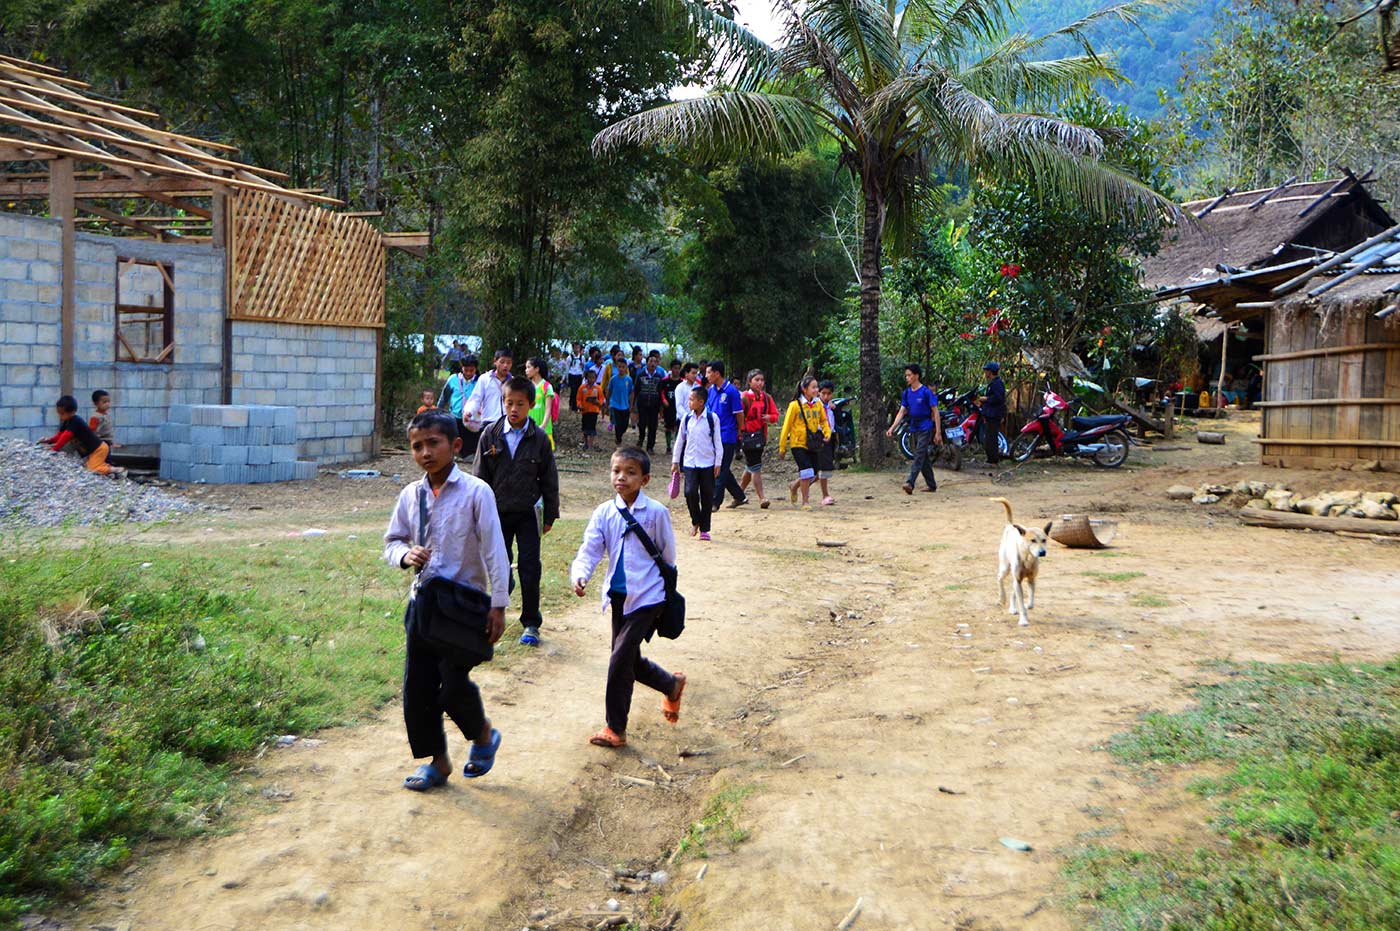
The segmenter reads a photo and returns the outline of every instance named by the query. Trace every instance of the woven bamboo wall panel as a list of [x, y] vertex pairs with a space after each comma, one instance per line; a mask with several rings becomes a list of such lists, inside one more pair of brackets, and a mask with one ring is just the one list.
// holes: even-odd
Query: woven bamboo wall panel
[[241, 192], [231, 199], [230, 277], [232, 298], [229, 307], [230, 319], [321, 325], [382, 328], [384, 323], [385, 251], [379, 231], [362, 219], [340, 215], [320, 208], [296, 204], [261, 192]]

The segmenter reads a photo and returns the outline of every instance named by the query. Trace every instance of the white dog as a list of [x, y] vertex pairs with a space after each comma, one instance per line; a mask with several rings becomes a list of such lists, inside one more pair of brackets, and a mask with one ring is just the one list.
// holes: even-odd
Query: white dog
[[[992, 498], [988, 500], [1002, 504], [1006, 512], [1007, 523], [1002, 535], [999, 549], [997, 578], [1001, 604], [1008, 605], [1008, 599], [1005, 582], [1009, 576], [1012, 584], [1009, 606], [1011, 615], [1019, 617], [1019, 627], [1029, 626], [1027, 611], [1034, 608], [1039, 559], [1047, 554], [1047, 536], [1053, 522], [1047, 522], [1043, 529], [1021, 527], [1013, 522], [1011, 503], [1006, 498]], [[1028, 596], [1023, 594], [1021, 586], [1023, 581], [1027, 584]]]

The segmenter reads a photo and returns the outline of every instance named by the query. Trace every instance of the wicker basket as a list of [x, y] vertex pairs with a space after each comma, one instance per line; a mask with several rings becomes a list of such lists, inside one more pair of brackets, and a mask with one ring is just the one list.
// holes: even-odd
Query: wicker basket
[[1063, 515], [1054, 522], [1049, 532], [1050, 538], [1061, 544], [1071, 548], [1105, 549], [1116, 536], [1118, 525], [1116, 521], [1100, 519], [1092, 519], [1082, 514]]

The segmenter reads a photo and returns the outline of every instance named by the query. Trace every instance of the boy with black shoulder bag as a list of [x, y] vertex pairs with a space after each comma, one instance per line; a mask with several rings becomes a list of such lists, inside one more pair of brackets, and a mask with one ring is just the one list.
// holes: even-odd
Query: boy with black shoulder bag
[[493, 493], [484, 482], [459, 470], [454, 460], [461, 447], [454, 416], [436, 408], [415, 416], [407, 432], [415, 461], [426, 472], [422, 480], [407, 485], [400, 494], [385, 535], [384, 558], [389, 564], [417, 572], [405, 615], [406, 653], [403, 693], [404, 720], [413, 757], [431, 759], [402, 781], [404, 788], [421, 792], [445, 784], [452, 770], [442, 715], [446, 713], [471, 743], [463, 777], [482, 777], [492, 769], [502, 737], [486, 717], [479, 690], [470, 678], [471, 668], [492, 658], [495, 644], [504, 630], [504, 610], [509, 600], [509, 565]]

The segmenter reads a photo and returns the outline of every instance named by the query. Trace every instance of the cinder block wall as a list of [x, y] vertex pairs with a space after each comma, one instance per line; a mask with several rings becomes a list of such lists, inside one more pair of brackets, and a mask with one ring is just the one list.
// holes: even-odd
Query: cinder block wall
[[[220, 398], [224, 263], [224, 250], [202, 245], [183, 245], [82, 234], [76, 236], [77, 275], [75, 285], [75, 395], [83, 412], [89, 411], [91, 391], [100, 388], [113, 392], [118, 442], [126, 447], [122, 452], [154, 456], [159, 454], [159, 429], [171, 404], [218, 404]], [[162, 262], [171, 268], [174, 285], [174, 348], [171, 364], [115, 362], [116, 262], [119, 257]]]
[[59, 356], [60, 316], [61, 221], [0, 213], [0, 431], [32, 440], [52, 434], [55, 418], [52, 409], [60, 384]]
[[232, 404], [288, 405], [297, 408], [299, 456], [323, 463], [355, 461], [372, 453], [377, 329], [235, 321], [233, 325]]

